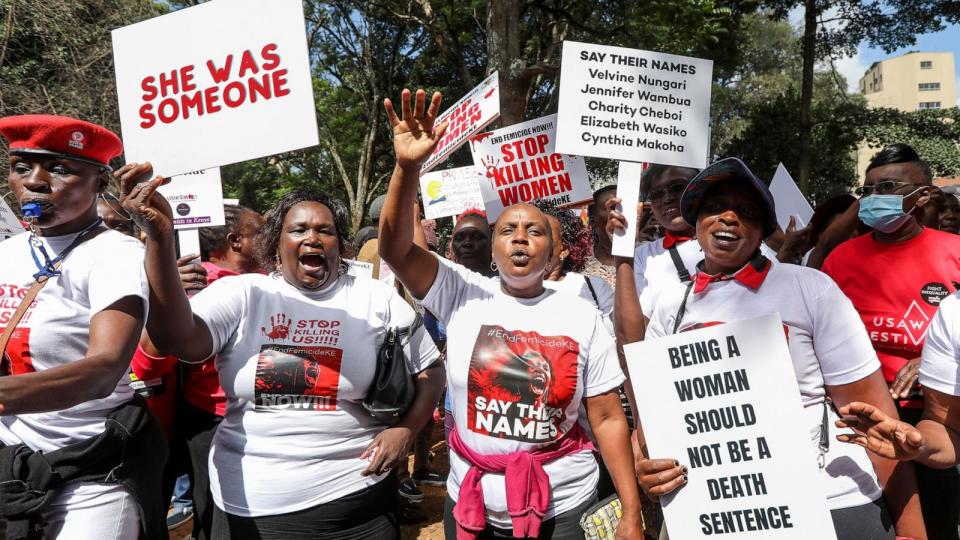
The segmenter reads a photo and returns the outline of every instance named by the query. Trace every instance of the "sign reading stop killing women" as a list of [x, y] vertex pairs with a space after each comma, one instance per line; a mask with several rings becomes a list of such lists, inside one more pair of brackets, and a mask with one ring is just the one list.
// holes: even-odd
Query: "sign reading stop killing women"
[[688, 484], [661, 499], [671, 540], [690, 540], [722, 538], [777, 540], [836, 540], [814, 444], [802, 413], [801, 399], [780, 316], [769, 316], [719, 325], [626, 345], [624, 349], [650, 458], [675, 458], [688, 467]]
[[557, 152], [625, 161], [646, 162], [700, 168], [704, 167], [708, 158], [709, 118], [713, 62], [709, 60], [638, 50], [565, 41], [563, 45], [559, 98]]
[[513, 204], [542, 200], [550, 201], [554, 205], [562, 207], [576, 205], [592, 199], [592, 192], [584, 160], [578, 156], [555, 153], [556, 127], [556, 115], [551, 115], [475, 136], [470, 140], [475, 166], [484, 167], [486, 179], [479, 184], [489, 221], [496, 220], [505, 208]]
[[435, 122], [435, 126], [447, 122], [448, 126], [443, 136], [438, 142], [432, 153], [421, 167], [421, 174], [426, 173], [443, 161], [473, 136], [498, 118], [500, 114], [498, 72], [494, 72], [454, 104], [439, 115]]
[[151, 162], [157, 175], [172, 176], [316, 145], [318, 135], [302, 3], [298, 0], [235, 0], [208, 2], [113, 31], [113, 45], [121, 124], [127, 162]]

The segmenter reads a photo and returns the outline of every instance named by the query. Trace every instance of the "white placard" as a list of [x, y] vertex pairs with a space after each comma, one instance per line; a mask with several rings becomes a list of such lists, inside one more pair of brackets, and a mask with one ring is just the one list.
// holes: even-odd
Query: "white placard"
[[485, 169], [485, 180], [480, 184], [484, 203], [488, 218], [492, 222], [498, 218], [504, 208], [516, 203], [547, 200], [558, 206], [576, 206], [592, 199], [592, 193], [585, 163], [582, 157], [555, 153], [556, 129], [556, 114], [543, 117], [474, 136], [471, 140], [471, 148], [475, 165]]
[[784, 165], [780, 162], [770, 185], [770, 190], [774, 198], [778, 223], [785, 232], [791, 216], [795, 216], [799, 219], [795, 227], [802, 228], [808, 224], [815, 211], [801, 192]]
[[112, 31], [120, 118], [127, 162], [152, 162], [156, 174], [171, 176], [316, 145], [318, 141], [315, 109], [302, 3], [298, 0], [232, 0], [228, 2], [208, 2]]
[[360, 277], [373, 278], [374, 268], [373, 263], [351, 259], [344, 259], [344, 261], [347, 265], [349, 274]]
[[[818, 468], [816, 449], [802, 411], [801, 399], [781, 320], [777, 314], [719, 325], [626, 345], [624, 349], [650, 458], [675, 458], [688, 467], [688, 484], [672, 494], [660, 498], [671, 540], [705, 540], [719, 537], [773, 540], [836, 540], [836, 535], [826, 503], [825, 483]], [[762, 514], [767, 525], [758, 530], [756, 514]]]
[[481, 167], [469, 166], [426, 173], [420, 177], [420, 185], [424, 214], [427, 219], [436, 219], [459, 214], [469, 209], [482, 209], [484, 204], [479, 185], [486, 180], [484, 171]]
[[16, 215], [4, 200], [0, 197], [0, 241], [23, 232], [26, 230]]
[[159, 188], [160, 193], [166, 198], [172, 209], [175, 229], [190, 229], [223, 226], [225, 221], [220, 171], [219, 167], [173, 177], [169, 183]]
[[191, 254], [201, 254], [199, 236], [197, 229], [183, 229], [177, 231], [178, 244], [179, 248], [179, 253], [181, 257]]
[[713, 63], [709, 60], [624, 48], [565, 41], [563, 45], [559, 98], [557, 152], [627, 161], [637, 161], [700, 168], [706, 163], [709, 141], [709, 117]]
[[479, 132], [499, 117], [500, 113], [498, 72], [494, 72], [454, 104], [439, 115], [436, 121], [436, 126], [444, 122], [450, 122], [444, 134], [437, 144], [433, 152], [423, 165], [421, 170], [421, 174], [429, 171], [448, 157], [472, 136]]
[[613, 235], [611, 253], [616, 256], [627, 257], [634, 257], [635, 252], [638, 215], [637, 209], [639, 203], [640, 181], [646, 164], [641, 163], [620, 161], [618, 168], [618, 177], [616, 197], [621, 200], [621, 211], [627, 223], [626, 229]]
[[231, 198], [224, 198], [223, 200], [223, 204], [229, 206], [239, 206], [239, 199]]

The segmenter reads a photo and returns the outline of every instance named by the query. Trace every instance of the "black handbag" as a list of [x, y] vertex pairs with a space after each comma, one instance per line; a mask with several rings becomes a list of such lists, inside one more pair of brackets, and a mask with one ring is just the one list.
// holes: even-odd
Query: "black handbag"
[[416, 396], [415, 381], [408, 371], [404, 347], [412, 335], [422, 323], [422, 317], [418, 312], [413, 324], [406, 328], [389, 328], [383, 343], [378, 351], [374, 378], [362, 405], [368, 413], [382, 423], [393, 426], [400, 420], [412, 404]]

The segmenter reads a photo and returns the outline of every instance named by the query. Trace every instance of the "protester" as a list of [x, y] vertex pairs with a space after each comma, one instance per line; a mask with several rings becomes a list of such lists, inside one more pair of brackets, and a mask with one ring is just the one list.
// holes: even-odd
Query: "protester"
[[[960, 236], [925, 227], [915, 218], [930, 201], [932, 175], [929, 168], [909, 145], [897, 144], [885, 148], [874, 157], [867, 169], [864, 185], [859, 189], [859, 218], [874, 230], [838, 246], [827, 258], [823, 268], [852, 302], [859, 314], [880, 360], [892, 397], [898, 401], [899, 417], [914, 426], [922, 418], [923, 402], [917, 384], [924, 333], [941, 300], [957, 290], [954, 284], [960, 274]], [[932, 538], [957, 538], [957, 521], [960, 514], [960, 473], [955, 469], [936, 471], [918, 464], [917, 477], [924, 517]], [[952, 534], [941, 536], [936, 532], [952, 530]], [[857, 401], [875, 402], [858, 396]]]
[[[661, 292], [644, 335], [643, 315], [633, 281], [632, 258], [618, 258], [617, 319], [618, 339], [624, 344], [706, 326], [776, 313], [782, 318], [808, 424], [798, 428], [816, 435], [813, 441], [823, 461], [819, 480], [827, 489], [827, 502], [840, 540], [895, 537], [891, 513], [897, 534], [925, 539], [912, 470], [881, 458], [870, 460], [865, 452], [852, 446], [828, 445], [830, 423], [824, 418], [837, 418], [829, 400], [841, 406], [868, 396], [892, 416], [897, 415], [882, 379], [877, 358], [850, 302], [824, 274], [801, 266], [774, 263], [760, 252], [760, 242], [776, 228], [774, 201], [769, 189], [739, 159], [726, 158], [706, 168], [688, 183], [680, 202], [681, 216], [693, 224], [705, 257], [689, 283], [677, 283]], [[641, 447], [637, 471], [642, 488], [653, 498], [685, 486], [690, 471], [669, 456], [647, 456]], [[611, 229], [625, 227], [622, 213], [610, 212]]]
[[472, 209], [464, 212], [458, 216], [451, 237], [451, 251], [453, 256], [451, 260], [460, 264], [472, 271], [488, 277], [496, 275], [496, 270], [492, 267], [491, 232], [486, 213], [481, 210]]
[[[140, 397], [135, 397], [127, 371], [144, 321], [149, 292], [143, 268], [143, 249], [136, 240], [103, 227], [97, 212], [97, 197], [107, 189], [112, 174], [109, 162], [123, 151], [119, 137], [101, 126], [62, 116], [26, 115], [0, 118], [0, 133], [9, 143], [9, 187], [32, 224], [29, 231], [0, 242], [0, 319], [5, 323], [0, 384], [0, 499], [0, 516], [6, 519], [7, 539], [36, 538], [91, 539], [166, 538], [159, 482], [167, 452], [163, 434]], [[121, 180], [138, 171], [130, 164], [116, 171]]]
[[942, 231], [954, 234], [960, 234], [960, 191], [957, 190], [957, 186], [950, 186], [941, 190], [944, 194], [944, 200], [938, 218], [938, 228]]
[[100, 193], [97, 203], [97, 212], [106, 227], [131, 237], [135, 236], [135, 228], [132, 219], [124, 212], [120, 206], [119, 200], [112, 194], [108, 192]]
[[341, 255], [348, 225], [345, 206], [319, 190], [305, 189], [289, 192], [274, 206], [256, 240], [260, 263], [275, 270], [270, 276], [254, 273], [220, 279], [188, 301], [175, 274], [173, 230], [169, 206], [155, 192], [163, 178], [133, 184], [149, 173], [149, 169], [123, 184], [124, 206], [147, 233], [146, 270], [155, 299], [146, 326], [149, 338], [158, 349], [188, 362], [201, 362], [214, 355], [227, 401], [225, 415], [214, 436], [210, 456], [210, 485], [215, 504], [212, 538], [397, 538], [399, 533], [395, 512], [396, 482], [389, 470], [406, 457], [412, 437], [431, 414], [441, 386], [440, 371], [433, 364], [439, 354], [421, 327], [416, 328], [405, 347], [409, 372], [418, 374], [416, 401], [395, 426], [388, 428], [369, 415], [361, 405], [373, 378], [378, 349], [389, 328], [411, 326], [415, 314], [396, 292], [376, 281], [347, 274]]
[[605, 328], [612, 334], [613, 330], [614, 291], [604, 280], [595, 276], [587, 276], [580, 273], [583, 269], [592, 244], [590, 232], [582, 224], [579, 218], [569, 211], [544, 202], [538, 202], [535, 206], [543, 212], [550, 224], [553, 248], [549, 264], [550, 270], [545, 276], [545, 286], [579, 296], [595, 306], [600, 311]]
[[[911, 459], [933, 469], [946, 469], [955, 467], [960, 461], [960, 415], [956, 414], [960, 407], [960, 292], [943, 300], [928, 331], [923, 349], [920, 371], [920, 384], [924, 387], [925, 407], [923, 417], [916, 427], [886, 415], [875, 406], [864, 403], [853, 403], [840, 410], [845, 416], [837, 426], [853, 428], [855, 435], [840, 435], [840, 440], [857, 444], [889, 459]], [[937, 534], [948, 534], [955, 531], [938, 531]]]
[[[549, 225], [541, 212], [527, 203], [508, 207], [493, 226], [493, 264], [499, 271], [499, 281], [485, 278], [457, 264], [446, 262], [413, 243], [410, 207], [414, 206], [420, 169], [447, 126], [434, 126], [441, 94], [435, 93], [427, 109], [425, 92], [417, 91], [414, 104], [409, 91], [403, 90], [401, 121], [389, 100], [384, 103], [393, 128], [396, 163], [380, 222], [381, 254], [408, 288], [447, 328], [447, 379], [456, 425], [450, 434], [451, 464], [444, 521], [445, 538], [499, 537], [582, 538], [579, 519], [596, 498], [597, 465], [582, 429], [577, 425], [578, 409], [583, 401], [602, 455], [613, 476], [624, 511], [617, 537], [638, 538], [641, 534], [638, 497], [625, 421], [616, 389], [623, 380], [612, 341], [594, 307], [580, 298], [543, 288], [543, 279], [552, 250]], [[555, 411], [539, 421], [534, 414], [520, 412], [524, 409]], [[502, 401], [513, 404], [510, 414], [490, 404]]]
[[588, 207], [588, 218], [593, 241], [593, 254], [587, 257], [583, 273], [586, 275], [599, 277], [608, 283], [611, 287], [615, 287], [615, 271], [613, 266], [612, 239], [606, 234], [608, 209], [608, 200], [616, 195], [616, 185], [607, 185], [593, 192], [593, 201]]

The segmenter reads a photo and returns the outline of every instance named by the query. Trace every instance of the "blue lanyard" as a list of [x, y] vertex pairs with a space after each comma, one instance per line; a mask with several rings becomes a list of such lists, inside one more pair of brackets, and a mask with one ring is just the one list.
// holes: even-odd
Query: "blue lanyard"
[[[103, 223], [102, 218], [98, 218], [97, 221], [80, 232], [74, 240], [57, 256], [51, 260], [42, 242], [32, 233], [29, 240], [29, 244], [31, 249], [31, 255], [38, 270], [33, 276], [35, 281], [40, 281], [41, 276], [48, 279], [62, 274], [56, 267], [71, 251], [84, 241], [87, 233], [96, 228]], [[37, 248], [44, 259], [44, 263], [41, 262], [37, 255]]]

